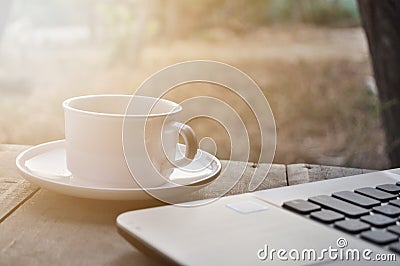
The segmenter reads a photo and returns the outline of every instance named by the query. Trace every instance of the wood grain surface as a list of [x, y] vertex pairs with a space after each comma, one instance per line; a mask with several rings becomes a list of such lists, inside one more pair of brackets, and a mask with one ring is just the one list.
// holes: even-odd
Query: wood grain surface
[[[28, 147], [15, 145], [0, 145], [0, 265], [150, 265], [154, 263], [134, 248], [117, 233], [115, 225], [115, 220], [118, 215], [126, 211], [163, 205], [164, 203], [156, 200], [138, 201], [109, 201], [84, 199], [63, 195], [39, 188], [22, 179], [15, 165], [15, 156]], [[223, 168], [220, 176], [211, 184], [190, 195], [189, 199], [194, 200], [218, 197], [222, 194], [231, 195], [249, 192], [249, 184], [254, 177], [262, 183], [256, 190], [265, 189], [344, 176], [366, 172], [366, 170], [302, 164], [293, 165], [265, 164], [258, 164], [244, 162], [222, 161]]]
[[19, 174], [15, 165], [15, 159], [18, 154], [29, 146], [11, 145], [0, 145], [0, 214], [0, 222], [2, 222], [7, 216], [11, 214], [13, 210], [21, 204], [35, 192], [39, 189], [36, 186], [23, 179]]
[[314, 182], [327, 179], [331, 179], [341, 177], [354, 175], [366, 173], [374, 171], [374, 170], [361, 169], [330, 166], [315, 165], [309, 164], [294, 164], [290, 165], [287, 165], [287, 171], [288, 185], [294, 185], [303, 183]]

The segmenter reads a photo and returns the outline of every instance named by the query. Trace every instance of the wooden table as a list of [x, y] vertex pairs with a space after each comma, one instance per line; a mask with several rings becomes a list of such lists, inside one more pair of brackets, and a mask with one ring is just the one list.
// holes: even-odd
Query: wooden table
[[[20, 175], [15, 165], [16, 155], [28, 147], [17, 145], [0, 145], [0, 265], [142, 265], [154, 263], [130, 245], [116, 232], [115, 221], [118, 214], [129, 210], [160, 205], [159, 201], [107, 201], [84, 199], [67, 196], [42, 189], [24, 180]], [[364, 173], [369, 170], [326, 166], [302, 164], [288, 165], [274, 164], [258, 190], [316, 181]], [[230, 162], [229, 167], [216, 182], [193, 195], [196, 199], [215, 197], [216, 193], [224, 188], [224, 182], [218, 182], [234, 176], [236, 168], [245, 167], [245, 171], [241, 179], [227, 195], [247, 192], [249, 179], [254, 172], [263, 176], [267, 173], [268, 165], [242, 162]], [[222, 161], [223, 167], [227, 167], [228, 161]]]

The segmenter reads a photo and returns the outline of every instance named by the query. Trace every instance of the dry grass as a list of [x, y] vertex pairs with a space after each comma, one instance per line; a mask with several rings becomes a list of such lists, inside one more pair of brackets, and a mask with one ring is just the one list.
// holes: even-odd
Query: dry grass
[[[302, 162], [378, 169], [387, 167], [387, 160], [384, 150], [384, 138], [379, 119], [377, 100], [365, 90], [364, 77], [370, 73], [365, 44], [360, 29], [338, 30], [299, 27], [295, 28], [260, 29], [243, 36], [237, 36], [229, 32], [215, 31], [195, 39], [159, 44], [151, 44], [143, 50], [141, 62], [134, 68], [121, 64], [111, 64], [109, 49], [91, 47], [50, 49], [33, 53], [21, 62], [14, 58], [8, 58], [9, 63], [0, 64], [0, 71], [9, 79], [26, 79], [28, 90], [18, 93], [1, 91], [0, 108], [0, 143], [36, 144], [63, 138], [63, 113], [60, 102], [70, 96], [101, 93], [132, 93], [146, 77], [169, 64], [191, 59], [209, 59], [218, 60], [234, 65], [248, 74], [258, 83], [267, 97], [274, 113], [277, 127], [278, 138], [275, 163], [291, 163]], [[204, 94], [221, 97], [235, 106], [246, 122], [249, 128], [252, 152], [250, 160], [257, 158], [259, 144], [253, 134], [258, 135], [251, 114], [237, 100], [220, 93], [211, 85], [202, 85], [200, 91]], [[212, 136], [219, 145], [218, 157], [222, 159], [229, 157], [229, 145], [225, 145], [226, 135], [216, 123], [204, 122], [199, 125], [193, 124], [200, 136]], [[196, 90], [181, 88], [168, 96], [178, 101], [197, 94]]]
[[387, 160], [384, 151], [384, 135], [381, 128], [377, 99], [366, 90], [364, 84], [364, 76], [370, 72], [368, 62], [355, 62], [344, 60], [330, 62], [322, 62], [318, 64], [301, 62], [293, 65], [276, 65], [269, 71], [275, 74], [276, 80], [265, 92], [269, 97], [276, 118], [278, 130], [278, 147], [275, 161], [288, 163], [299, 162], [312, 162], [322, 164], [370, 168], [383, 168], [387, 166]]

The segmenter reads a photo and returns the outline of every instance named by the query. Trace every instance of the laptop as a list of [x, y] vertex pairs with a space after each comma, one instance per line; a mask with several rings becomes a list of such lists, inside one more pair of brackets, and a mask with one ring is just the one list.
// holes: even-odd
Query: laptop
[[243, 194], [223, 197], [211, 203], [195, 207], [186, 208], [172, 205], [126, 212], [117, 217], [117, 227], [120, 234], [135, 247], [163, 265], [281, 265], [343, 265], [399, 265], [400, 257], [400, 168], [383, 171], [266, 190]]

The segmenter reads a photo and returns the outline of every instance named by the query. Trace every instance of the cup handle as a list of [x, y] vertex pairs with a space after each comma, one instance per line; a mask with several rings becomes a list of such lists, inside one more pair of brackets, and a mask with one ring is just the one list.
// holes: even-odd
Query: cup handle
[[173, 125], [177, 129], [179, 134], [183, 137], [186, 147], [185, 154], [184, 158], [174, 161], [175, 166], [178, 167], [182, 167], [188, 165], [193, 160], [197, 153], [198, 147], [198, 142], [194, 132], [192, 128], [189, 126], [185, 124], [177, 122], [174, 122]]

